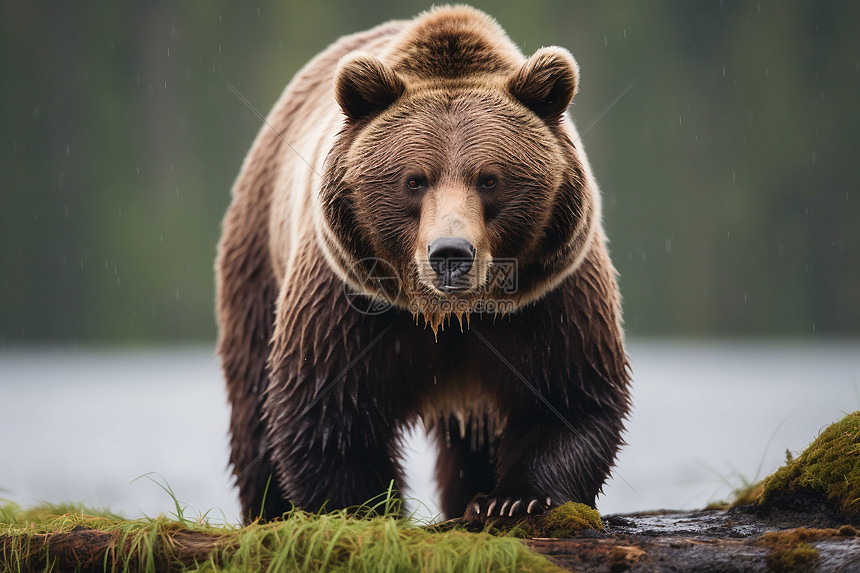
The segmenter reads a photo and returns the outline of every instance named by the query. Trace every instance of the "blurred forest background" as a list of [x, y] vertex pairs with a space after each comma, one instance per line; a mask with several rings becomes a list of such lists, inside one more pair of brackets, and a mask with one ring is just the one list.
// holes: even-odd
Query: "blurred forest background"
[[[581, 67], [580, 91], [571, 108], [604, 194], [604, 217], [624, 297], [626, 328], [631, 335], [828, 337], [860, 335], [860, 33], [860, 2], [839, 2], [638, 2], [531, 1], [473, 2], [494, 16], [527, 55], [542, 45], [562, 45], [573, 51]], [[227, 87], [226, 79], [264, 116], [298, 68], [335, 39], [392, 18], [410, 18], [430, 5], [411, 1], [217, 2], [160, 2], [3, 2], [0, 23], [0, 121], [0, 347], [31, 343], [92, 344], [211, 340], [215, 337], [213, 259], [230, 188], [262, 121]]]

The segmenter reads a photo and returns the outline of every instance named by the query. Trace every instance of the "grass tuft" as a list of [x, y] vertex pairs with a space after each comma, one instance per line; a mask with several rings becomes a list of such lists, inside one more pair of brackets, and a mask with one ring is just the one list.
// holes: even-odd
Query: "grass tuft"
[[58, 571], [77, 568], [115, 572], [164, 570], [214, 572], [227, 571], [335, 570], [342, 571], [560, 571], [549, 560], [531, 551], [518, 539], [457, 530], [429, 532], [392, 513], [396, 508], [390, 492], [386, 498], [369, 507], [362, 518], [346, 510], [317, 515], [295, 510], [272, 522], [256, 522], [244, 527], [199, 523], [185, 519], [158, 518], [129, 520], [104, 512], [97, 516], [78, 506], [43, 506], [25, 510], [10, 503], [0, 507], [0, 570], [19, 571], [35, 569]]

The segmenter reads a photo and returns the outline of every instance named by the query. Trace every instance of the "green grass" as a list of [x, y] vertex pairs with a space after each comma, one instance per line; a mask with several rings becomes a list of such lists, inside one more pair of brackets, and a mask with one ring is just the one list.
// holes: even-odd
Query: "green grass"
[[245, 526], [211, 525], [204, 520], [196, 522], [180, 516], [176, 519], [164, 517], [128, 520], [107, 512], [95, 512], [73, 505], [50, 506], [23, 509], [13, 504], [0, 505], [0, 570], [16, 572], [36, 569], [50, 571], [68, 570], [68, 549], [62, 546], [63, 541], [84, 532], [93, 536], [87, 547], [98, 549], [89, 562], [79, 549], [75, 554], [85, 567], [112, 572], [137, 571], [368, 571], [560, 571], [549, 560], [531, 551], [518, 539], [508, 536], [494, 536], [487, 532], [471, 533], [457, 529], [441, 532], [431, 532], [401, 517], [383, 513], [394, 508], [390, 497], [379, 508], [383, 514], [366, 507], [363, 518], [344, 511], [322, 514], [309, 514], [297, 509], [285, 515], [283, 520]]

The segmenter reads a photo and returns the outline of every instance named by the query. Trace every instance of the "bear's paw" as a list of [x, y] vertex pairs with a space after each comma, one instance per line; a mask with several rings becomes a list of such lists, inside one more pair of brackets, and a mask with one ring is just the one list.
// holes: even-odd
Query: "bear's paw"
[[512, 496], [490, 496], [479, 493], [467, 506], [464, 516], [464, 520], [485, 522], [490, 519], [497, 518], [514, 518], [523, 516], [540, 514], [547, 510], [552, 504], [551, 498], [547, 496], [538, 498], [529, 496], [520, 497]]

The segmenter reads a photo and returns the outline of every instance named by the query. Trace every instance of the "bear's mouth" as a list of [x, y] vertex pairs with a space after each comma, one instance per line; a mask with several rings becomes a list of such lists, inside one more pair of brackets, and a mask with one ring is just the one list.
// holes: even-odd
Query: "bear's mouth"
[[480, 288], [480, 281], [474, 268], [471, 272], [454, 276], [447, 274], [441, 274], [424, 272], [419, 274], [419, 278], [420, 282], [424, 283], [425, 287], [429, 287], [429, 292], [434, 293], [442, 299], [449, 298], [460, 298], [466, 295], [474, 295]]
[[464, 293], [472, 290], [473, 286], [472, 281], [467, 277], [462, 277], [452, 280], [438, 278], [432, 286], [442, 293], [447, 294], [451, 294]]

